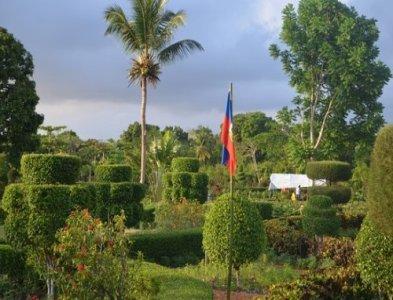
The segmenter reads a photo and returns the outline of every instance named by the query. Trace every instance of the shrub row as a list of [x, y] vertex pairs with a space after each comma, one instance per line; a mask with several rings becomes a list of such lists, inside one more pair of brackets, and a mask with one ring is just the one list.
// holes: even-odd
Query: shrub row
[[163, 195], [165, 200], [172, 200], [176, 201], [184, 198], [185, 199], [197, 200], [203, 203], [207, 200], [207, 195], [208, 191], [207, 187], [208, 183], [208, 175], [204, 173], [178, 172], [174, 172], [165, 174], [164, 179], [165, 190]]
[[63, 155], [33, 154], [26, 154], [22, 156], [21, 163], [21, 170], [23, 182], [27, 184], [73, 184], [78, 180], [80, 171], [80, 158], [75, 156]]
[[95, 181], [100, 182], [109, 182], [113, 183], [122, 182], [130, 182], [132, 177], [132, 172], [130, 167], [126, 165], [98, 165], [95, 170]]
[[315, 180], [320, 179], [326, 179], [330, 184], [331, 182], [346, 181], [351, 178], [351, 169], [349, 163], [338, 161], [311, 161], [307, 163], [306, 172], [307, 176], [311, 179]]
[[339, 186], [313, 186], [315, 187], [310, 187], [308, 188], [308, 192], [310, 197], [316, 195], [322, 195], [330, 197], [333, 201], [334, 204], [343, 204], [348, 202], [351, 198], [351, 190], [349, 187]]
[[143, 253], [144, 259], [164, 265], [177, 266], [181, 265], [182, 259], [184, 264], [189, 263], [197, 263], [203, 257], [202, 242], [202, 230], [198, 228], [184, 230], [167, 232], [148, 232], [129, 235], [130, 240], [132, 243], [130, 250], [130, 256], [135, 257], [139, 251]]

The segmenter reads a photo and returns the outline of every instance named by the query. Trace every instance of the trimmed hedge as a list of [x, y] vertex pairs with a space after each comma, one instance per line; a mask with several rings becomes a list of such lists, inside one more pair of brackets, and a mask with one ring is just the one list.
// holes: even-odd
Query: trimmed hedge
[[198, 172], [199, 168], [199, 162], [197, 158], [183, 157], [176, 157], [178, 158], [173, 158], [171, 165], [173, 173], [174, 172]]
[[322, 179], [326, 179], [330, 184], [331, 182], [346, 181], [351, 178], [351, 168], [349, 163], [338, 161], [311, 161], [307, 163], [306, 172], [307, 176], [311, 179], [315, 180]]
[[64, 225], [65, 221], [69, 214], [71, 209], [70, 192], [70, 187], [65, 185], [31, 185], [26, 187], [26, 197], [30, 210], [27, 229], [28, 235], [34, 244], [49, 245], [53, 243], [55, 239], [55, 232]]
[[259, 212], [261, 216], [262, 220], [267, 220], [272, 219], [273, 209], [273, 204], [270, 202], [257, 202], [252, 201], [256, 208]]
[[22, 156], [21, 163], [22, 181], [27, 184], [74, 184], [79, 177], [81, 161], [79, 157], [67, 155], [32, 154], [26, 154]]
[[332, 207], [333, 202], [330, 197], [324, 196], [318, 196], [320, 195], [311, 197], [310, 198], [303, 211], [303, 229], [305, 233], [308, 237], [317, 236], [332, 235], [336, 235], [340, 226], [340, 221], [336, 214], [336, 209]]
[[132, 177], [132, 174], [131, 167], [127, 165], [123, 165], [117, 164], [119, 165], [98, 165], [95, 170], [95, 181], [100, 182], [109, 182], [113, 183], [122, 182], [130, 182]]
[[193, 173], [191, 176], [191, 187], [190, 192], [189, 199], [201, 201], [199, 202], [203, 203], [207, 200], [208, 192], [208, 184], [209, 178], [207, 174], [205, 173]]
[[0, 182], [2, 182], [6, 183], [8, 180], [7, 176], [9, 167], [8, 166], [7, 155], [3, 153], [0, 153]]
[[331, 198], [334, 204], [343, 204], [348, 202], [351, 198], [351, 188], [343, 186], [313, 186], [315, 187], [310, 187], [308, 188], [308, 192], [310, 197], [316, 195], [322, 195], [327, 196]]
[[70, 200], [72, 208], [77, 208], [82, 209], [86, 208], [95, 215], [96, 209], [96, 191], [94, 186], [90, 184], [78, 184], [70, 186]]
[[[193, 229], [165, 232], [148, 232], [133, 234], [129, 236], [131, 242], [130, 255], [135, 258], [139, 251], [143, 253], [144, 259], [164, 265], [177, 266], [184, 265], [188, 263], [198, 263], [201, 258], [203, 258], [202, 241], [202, 232], [201, 228], [195, 228]], [[180, 265], [182, 257], [185, 260]]]
[[110, 202], [113, 204], [127, 204], [133, 202], [133, 187], [132, 183], [128, 182], [119, 182], [115, 183], [111, 183], [110, 186]]
[[172, 199], [174, 200], [178, 200], [182, 198], [189, 199], [190, 194], [191, 182], [191, 177], [192, 173], [188, 172], [175, 172], [173, 173], [172, 174], [172, 181], [173, 185], [172, 190]]
[[21, 276], [25, 270], [25, 265], [23, 256], [20, 252], [16, 251], [10, 245], [4, 244], [0, 244], [0, 275], [17, 275]]
[[143, 184], [139, 183], [132, 183], [133, 189], [133, 202], [141, 202], [142, 200], [145, 196], [147, 190], [147, 186]]

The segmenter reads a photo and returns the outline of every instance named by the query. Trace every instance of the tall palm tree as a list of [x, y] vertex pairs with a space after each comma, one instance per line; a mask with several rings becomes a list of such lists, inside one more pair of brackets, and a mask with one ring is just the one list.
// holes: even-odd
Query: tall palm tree
[[140, 182], [145, 183], [147, 137], [145, 120], [147, 96], [147, 84], [155, 85], [159, 82], [160, 68], [160, 64], [172, 62], [177, 58], [185, 57], [194, 50], [203, 50], [203, 48], [197, 41], [186, 39], [171, 44], [175, 30], [185, 24], [185, 12], [181, 10], [175, 13], [164, 8], [168, 0], [130, 0], [133, 15], [131, 19], [128, 19], [122, 8], [116, 5], [108, 8], [105, 12], [105, 18], [108, 24], [106, 35], [111, 34], [117, 36], [123, 44], [126, 51], [137, 56], [132, 61], [132, 65], [129, 71], [128, 75], [130, 83], [135, 82], [139, 83], [141, 87], [141, 163]]

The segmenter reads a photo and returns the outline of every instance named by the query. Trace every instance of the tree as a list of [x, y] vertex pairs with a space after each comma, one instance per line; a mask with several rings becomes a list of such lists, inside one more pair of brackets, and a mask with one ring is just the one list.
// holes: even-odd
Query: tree
[[195, 154], [199, 161], [205, 164], [211, 159], [216, 143], [216, 139], [211, 129], [207, 127], [203, 126], [198, 126], [198, 128], [194, 129], [189, 132], [189, 138], [191, 142], [191, 146], [194, 148]]
[[281, 51], [278, 46], [274, 44], [270, 46], [270, 53], [273, 58], [280, 58], [285, 72], [290, 76], [290, 85], [294, 87], [298, 94], [293, 101], [296, 106], [297, 117], [301, 120], [298, 136], [305, 153], [310, 158], [315, 158], [319, 154], [330, 159], [345, 159], [341, 156], [354, 152], [345, 150], [354, 149], [356, 144], [372, 145], [377, 131], [384, 123], [382, 114], [383, 106], [377, 100], [381, 96], [383, 88], [391, 76], [390, 69], [383, 63], [377, 60], [379, 53], [376, 43], [379, 35], [375, 20], [358, 15], [354, 8], [350, 8], [337, 0], [301, 0], [296, 14], [293, 4], [288, 4], [283, 11], [283, 24], [280, 38], [289, 48]]
[[123, 10], [117, 5], [108, 8], [105, 12], [105, 18], [108, 24], [106, 34], [112, 34], [118, 37], [123, 44], [126, 51], [136, 54], [128, 74], [130, 82], [138, 82], [141, 86], [141, 160], [140, 183], [145, 183], [147, 137], [145, 124], [146, 120], [147, 84], [150, 83], [154, 86], [158, 83], [159, 79], [161, 64], [171, 62], [177, 58], [184, 57], [194, 50], [203, 50], [203, 47], [196, 41], [187, 39], [170, 44], [175, 31], [179, 27], [184, 26], [185, 18], [185, 13], [181, 10], [175, 13], [164, 8], [168, 0], [130, 0], [132, 7], [133, 17], [129, 20]]
[[35, 108], [39, 100], [35, 90], [35, 83], [32, 79], [34, 66], [32, 57], [30, 53], [26, 51], [22, 44], [18, 41], [5, 29], [0, 26], [0, 152], [7, 153], [12, 164], [17, 165], [23, 152], [29, 152], [35, 150], [38, 145], [38, 140], [36, 134], [38, 127], [43, 121], [43, 116], [35, 112]]

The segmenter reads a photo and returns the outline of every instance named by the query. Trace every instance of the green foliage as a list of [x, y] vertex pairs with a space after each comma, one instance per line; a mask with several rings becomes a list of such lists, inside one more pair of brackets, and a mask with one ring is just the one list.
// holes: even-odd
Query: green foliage
[[93, 218], [87, 210], [73, 211], [66, 221], [66, 226], [56, 233], [57, 242], [54, 247], [55, 267], [52, 272], [60, 294], [65, 299], [94, 299], [105, 297], [116, 299], [139, 299], [149, 297], [148, 284], [138, 273], [140, 262], [125, 263], [129, 246], [124, 231], [124, 215], [114, 217], [113, 223], [104, 223], [98, 218]]
[[15, 250], [15, 249], [8, 245], [4, 244], [0, 244], [0, 275], [4, 275], [6, 274], [12, 276], [19, 275], [17, 274], [22, 275], [25, 270], [25, 267], [24, 258], [21, 252]]
[[[3, 153], [0, 153], [0, 182], [5, 183], [6, 183], [8, 178], [7, 179], [8, 169], [9, 171], [8, 160], [7, 155]], [[1, 192], [0, 195], [1, 197]]]
[[21, 184], [11, 184], [6, 187], [3, 197], [2, 202], [2, 208], [6, 213], [6, 218], [4, 224], [4, 228], [6, 236], [7, 241], [16, 249], [24, 249], [28, 243], [28, 236], [27, 232], [28, 228], [29, 211], [29, 207], [25, 197], [25, 187]]
[[158, 229], [167, 230], [176, 230], [189, 228], [200, 227], [203, 225], [205, 210], [206, 212], [206, 207], [196, 201], [184, 200], [179, 201], [181, 202], [167, 202], [159, 204], [156, 208], [155, 215], [155, 221]]
[[94, 182], [92, 183], [88, 183], [88, 185], [92, 185], [94, 187], [95, 193], [96, 209], [95, 213], [94, 211], [92, 212], [97, 214], [97, 216], [98, 216], [105, 220], [109, 218], [110, 212], [110, 208], [108, 204], [110, 201], [110, 194], [111, 188], [110, 183], [100, 183]]
[[0, 112], [0, 153], [6, 153], [9, 157], [9, 162], [16, 166], [19, 164], [20, 156], [25, 152], [33, 152], [38, 146], [38, 140], [36, 137], [36, 133], [39, 126], [43, 121], [43, 116], [34, 112], [39, 100], [35, 90], [35, 83], [32, 79], [34, 67], [32, 57], [30, 53], [26, 51], [22, 44], [18, 41], [4, 28], [0, 27], [0, 71], [0, 101], [1, 105]]
[[309, 247], [307, 239], [303, 235], [302, 228], [288, 218], [282, 218], [278, 219], [273, 219], [264, 221], [264, 225], [267, 238], [267, 245], [271, 248], [278, 254], [285, 254], [296, 255], [304, 257], [307, 253], [308, 247]]
[[312, 196], [308, 201], [303, 211], [303, 228], [304, 232], [308, 237], [317, 236], [332, 235], [336, 235], [340, 226], [339, 219], [336, 214], [336, 209], [332, 207], [332, 201], [329, 197], [325, 196]]
[[189, 198], [194, 200], [198, 200], [199, 202], [203, 203], [207, 200], [208, 192], [208, 184], [209, 178], [207, 174], [205, 173], [193, 173], [191, 176], [191, 186]]
[[351, 173], [351, 168], [349, 164], [345, 162], [337, 161], [311, 161], [307, 163], [306, 172], [307, 176], [311, 179], [315, 180], [322, 179], [326, 179], [329, 183], [341, 181], [346, 181], [350, 179], [352, 174]]
[[261, 216], [262, 220], [267, 220], [272, 219], [273, 207], [273, 206], [272, 202], [263, 201], [265, 202], [259, 201], [254, 201], [251, 203], [253, 203], [259, 212], [260, 216]]
[[95, 215], [99, 216], [99, 212], [101, 208], [98, 204], [96, 197], [96, 190], [93, 184], [80, 183], [82, 184], [77, 184], [70, 186], [70, 200], [72, 208], [77, 209], [77, 208], [82, 209], [86, 208], [90, 211], [94, 212]]
[[[251, 202], [234, 197], [233, 202], [233, 226], [232, 239], [233, 267], [237, 270], [244, 264], [256, 260], [264, 248], [266, 240], [260, 215]], [[229, 219], [230, 206], [229, 195], [226, 194], [215, 201], [212, 207], [207, 214], [203, 230], [203, 246], [207, 256], [212, 262], [219, 263], [227, 263], [229, 250]]]
[[33, 246], [46, 251], [54, 241], [56, 231], [63, 226], [71, 208], [70, 195], [70, 187], [65, 185], [29, 185], [25, 187], [26, 193], [26, 197], [29, 207], [29, 214], [27, 228], [28, 236]]
[[174, 172], [198, 172], [199, 168], [199, 162], [197, 158], [183, 157], [177, 157], [172, 160], [172, 165], [171, 165], [173, 173]]
[[354, 299], [363, 300], [376, 299], [377, 295], [370, 290], [369, 286], [365, 285], [362, 281], [359, 273], [354, 266], [321, 270], [317, 272], [312, 271], [302, 274], [301, 278], [288, 283], [279, 284], [270, 286], [267, 291], [261, 299], [262, 300], [302, 299], [300, 300], [313, 299]]
[[356, 252], [355, 256], [357, 264], [357, 267], [360, 271], [363, 281], [371, 286], [374, 290], [379, 291], [388, 299], [393, 298], [393, 275], [392, 271], [393, 267], [393, 240], [392, 236], [385, 234], [377, 229], [368, 217], [363, 223], [361, 228], [356, 238], [355, 243]]
[[131, 171], [131, 167], [127, 165], [98, 165], [95, 170], [95, 180], [98, 182], [109, 182], [113, 183], [124, 182], [130, 182], [131, 180], [132, 173]]
[[191, 181], [191, 177], [192, 173], [188, 172], [173, 172], [172, 175], [172, 185], [173, 183], [172, 192], [172, 200], [178, 200], [182, 198], [184, 198], [188, 199], [190, 196]]
[[143, 184], [138, 183], [134, 183], [132, 184], [133, 188], [133, 197], [132, 201], [134, 202], [138, 202], [138, 203], [142, 201], [142, 200], [145, 196], [147, 188], [147, 186]]
[[393, 124], [382, 128], [377, 137], [374, 147], [371, 159], [369, 178], [368, 201], [368, 209], [369, 219], [378, 231], [382, 232], [389, 236], [393, 236], [393, 191], [392, 187], [393, 183], [393, 166], [392, 162], [393, 158]]
[[344, 228], [356, 228], [360, 229], [360, 227], [367, 213], [367, 203], [363, 201], [353, 201], [346, 204], [341, 207], [342, 211], [341, 218], [341, 226]]
[[26, 154], [22, 156], [21, 163], [21, 170], [23, 182], [27, 184], [72, 184], [76, 182], [79, 177], [80, 165], [80, 158], [75, 156], [63, 155], [37, 154]]
[[120, 182], [116, 183], [111, 183], [110, 188], [110, 200], [111, 204], [124, 205], [133, 200], [133, 187], [132, 183], [126, 182]]
[[287, 201], [274, 201], [276, 202], [272, 202], [273, 207], [272, 216], [274, 218], [282, 217], [295, 216], [300, 215], [300, 204], [291, 203]]
[[146, 232], [133, 234], [128, 237], [132, 243], [130, 250], [130, 254], [135, 257], [138, 252], [142, 252], [145, 259], [164, 265], [172, 266], [176, 267], [191, 263], [197, 263], [203, 257], [202, 244], [202, 232], [200, 228], [175, 231], [159, 232]]
[[343, 204], [348, 202], [351, 198], [351, 188], [344, 186], [314, 186], [308, 188], [308, 192], [310, 197], [316, 195], [322, 195], [327, 196], [331, 198], [334, 204]]

